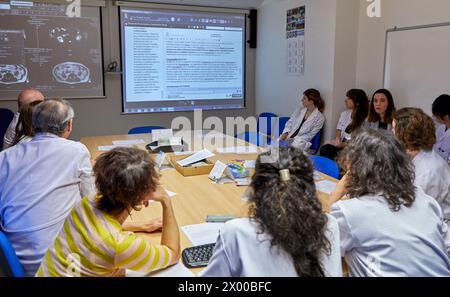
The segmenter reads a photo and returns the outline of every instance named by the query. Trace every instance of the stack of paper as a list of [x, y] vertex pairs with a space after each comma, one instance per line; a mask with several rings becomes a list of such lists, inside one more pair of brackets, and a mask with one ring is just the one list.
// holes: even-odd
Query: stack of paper
[[138, 144], [145, 144], [145, 141], [142, 139], [132, 139], [128, 140], [122, 140], [112, 141], [113, 145], [118, 146], [130, 146]]
[[336, 188], [337, 183], [326, 180], [321, 180], [323, 181], [316, 182], [316, 189], [322, 192], [329, 194]]
[[194, 246], [202, 245], [216, 242], [219, 232], [219, 230], [223, 227], [224, 223], [204, 223], [200, 224], [197, 224], [180, 227]]
[[215, 155], [206, 149], [202, 149], [204, 150], [198, 152], [193, 155], [186, 158], [178, 161], [178, 163], [179, 165], [184, 167], [198, 162], [200, 161], [211, 157]]
[[233, 154], [231, 153], [238, 154], [247, 154], [258, 153], [257, 147], [251, 146], [238, 146], [236, 147], [219, 148], [218, 147], [216, 151], [219, 153], [228, 154]]
[[126, 270], [126, 276], [129, 277], [193, 277], [196, 275], [193, 273], [180, 262], [179, 263], [175, 265], [165, 269], [159, 271], [148, 273], [138, 271]]

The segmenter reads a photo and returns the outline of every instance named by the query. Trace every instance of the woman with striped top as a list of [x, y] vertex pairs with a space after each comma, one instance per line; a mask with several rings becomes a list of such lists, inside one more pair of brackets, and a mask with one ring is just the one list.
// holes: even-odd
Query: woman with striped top
[[[180, 240], [178, 227], [170, 200], [165, 191], [159, 185], [158, 181], [159, 177], [153, 161], [146, 151], [132, 148], [116, 148], [102, 155], [98, 158], [94, 167], [94, 174], [96, 178], [97, 195], [92, 197], [84, 197], [79, 205], [74, 208], [66, 220], [62, 229], [55, 240], [54, 245], [49, 248], [38, 271], [36, 276], [125, 276], [125, 269], [148, 272], [164, 268], [178, 262], [180, 255]], [[148, 206], [150, 199], [161, 203], [163, 212], [161, 245], [153, 244], [146, 238], [132, 232], [134, 231], [151, 232], [161, 228], [161, 220], [157, 219], [145, 224], [123, 224], [133, 209], [139, 211], [142, 205]]]

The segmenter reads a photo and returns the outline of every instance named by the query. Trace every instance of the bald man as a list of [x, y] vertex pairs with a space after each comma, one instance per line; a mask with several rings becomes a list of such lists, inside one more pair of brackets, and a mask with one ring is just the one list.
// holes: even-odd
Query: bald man
[[[35, 89], [26, 89], [19, 94], [18, 99], [18, 103], [19, 111], [22, 106], [30, 103], [36, 101], [44, 101], [44, 95], [39, 91]], [[12, 146], [15, 137], [16, 131], [16, 127], [18, 122], [19, 116], [19, 112], [16, 112], [13, 119], [10, 124], [5, 134], [3, 142], [3, 150], [11, 146]]]

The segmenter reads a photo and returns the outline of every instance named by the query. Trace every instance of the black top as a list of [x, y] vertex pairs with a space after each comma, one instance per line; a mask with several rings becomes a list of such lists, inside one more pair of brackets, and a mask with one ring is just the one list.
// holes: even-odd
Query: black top
[[306, 114], [302, 121], [299, 127], [290, 138], [295, 138], [298, 134], [302, 126], [306, 120]]
[[387, 130], [388, 128], [388, 124], [380, 121], [379, 124], [379, 129], [382, 129]]

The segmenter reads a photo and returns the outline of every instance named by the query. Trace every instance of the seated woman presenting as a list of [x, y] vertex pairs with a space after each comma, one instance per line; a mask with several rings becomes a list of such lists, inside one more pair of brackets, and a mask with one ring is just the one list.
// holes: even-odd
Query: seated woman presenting
[[361, 127], [365, 119], [367, 118], [369, 105], [366, 93], [360, 89], [352, 89], [347, 92], [345, 102], [346, 111], [342, 112], [339, 119], [337, 127], [336, 138], [325, 143], [320, 150], [320, 155], [333, 160], [336, 159], [338, 152], [343, 149], [345, 142], [349, 141], [351, 137], [351, 133]]
[[423, 189], [426, 194], [436, 199], [441, 206], [444, 214], [444, 219], [450, 227], [450, 168], [443, 158], [432, 149], [436, 141], [435, 132], [435, 126], [432, 119], [420, 109], [416, 108], [405, 108], [395, 112], [393, 124], [395, 136], [399, 139], [406, 149], [407, 153], [412, 159], [415, 169], [415, 184]]
[[311, 145], [311, 141], [314, 137], [322, 128], [324, 124], [325, 118], [322, 113], [325, 105], [318, 90], [314, 89], [309, 89], [304, 92], [302, 99], [302, 105], [296, 109], [288, 121], [282, 134], [279, 139], [281, 141], [286, 141], [294, 147], [299, 148], [304, 150], [309, 148]]
[[368, 128], [378, 129], [382, 132], [392, 134], [392, 126], [393, 114], [396, 110], [392, 94], [388, 90], [384, 89], [378, 89], [374, 94], [370, 103], [369, 112], [367, 120], [364, 122], [364, 126]]
[[[441, 276], [450, 276], [450, 232], [443, 220], [443, 212], [436, 200], [425, 194], [421, 188], [414, 186], [414, 171], [412, 163], [401, 144], [392, 136], [373, 129], [363, 129], [356, 134], [341, 153], [340, 162], [347, 172], [330, 195], [331, 213], [337, 220], [339, 225], [341, 251], [349, 268], [349, 276], [410, 277]], [[345, 195], [347, 199], [341, 200]]]
[[338, 228], [334, 219], [322, 211], [322, 206], [317, 197], [313, 174], [313, 167], [308, 157], [299, 149], [282, 147], [277, 155], [263, 154], [258, 157], [255, 170], [250, 187], [250, 218], [241, 218], [227, 222], [220, 232], [212, 257], [206, 269], [202, 272], [202, 276], [215, 277], [267, 277], [296, 276], [307, 277], [342, 276]]
[[[83, 198], [81, 202], [73, 209], [56, 239], [53, 246], [49, 248], [38, 271], [36, 276], [124, 276], [126, 269], [145, 272], [161, 269], [174, 264], [178, 262], [180, 255], [180, 237], [178, 227], [170, 200], [165, 191], [158, 183], [159, 175], [156, 170], [154, 162], [146, 151], [133, 148], [116, 148], [99, 156], [95, 164], [94, 171], [98, 192], [96, 196]], [[132, 232], [151, 232], [161, 228], [161, 222], [159, 218], [148, 223], [124, 223], [133, 210], [140, 210], [142, 205], [147, 206], [151, 200], [161, 202], [163, 214], [163, 227], [160, 245], [151, 243], [148, 239]]]

